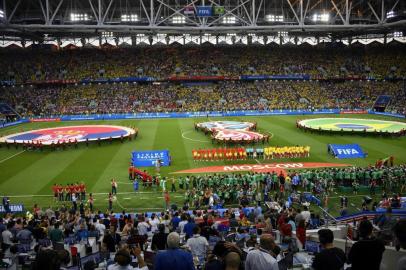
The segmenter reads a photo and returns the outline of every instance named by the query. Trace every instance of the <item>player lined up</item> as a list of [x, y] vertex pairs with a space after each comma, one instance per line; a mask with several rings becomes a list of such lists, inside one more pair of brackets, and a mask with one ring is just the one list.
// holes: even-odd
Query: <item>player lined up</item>
[[57, 201], [65, 201], [82, 200], [82, 201], [86, 200], [86, 186], [82, 181], [81, 183], [67, 184], [68, 185], [55, 184], [52, 186], [52, 190], [54, 195], [54, 200]]
[[309, 157], [310, 153], [310, 146], [285, 146], [283, 147], [268, 147], [264, 148], [264, 159], [269, 159], [288, 158]]
[[235, 160], [251, 158], [268, 159], [291, 158], [296, 158], [309, 157], [310, 153], [310, 146], [286, 146], [282, 147], [276, 147], [254, 148], [226, 148], [204, 149], [192, 150], [192, 156], [193, 160], [198, 161], [198, 160], [203, 161], [228, 160]]
[[231, 160], [244, 159], [248, 156], [244, 148], [219, 148], [217, 149], [206, 149], [192, 150], [192, 156], [194, 160]]

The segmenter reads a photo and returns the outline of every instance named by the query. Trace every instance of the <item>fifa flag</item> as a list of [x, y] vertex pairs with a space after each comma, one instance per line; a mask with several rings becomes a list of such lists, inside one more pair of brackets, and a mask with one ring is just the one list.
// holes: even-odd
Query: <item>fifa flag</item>
[[224, 6], [216, 6], [212, 9], [214, 9], [214, 14], [217, 15], [223, 15], [225, 13], [225, 9]]
[[333, 154], [336, 158], [340, 159], [347, 158], [364, 158], [367, 156], [366, 155], [358, 144], [348, 144], [344, 145], [334, 144], [329, 144], [328, 147], [328, 151]]
[[194, 10], [193, 6], [185, 6], [184, 9], [183, 13], [185, 14], [183, 15], [192, 15], [194, 14]]
[[197, 11], [197, 16], [200, 17], [208, 17], [212, 16], [212, 7], [210, 6], [198, 6], [196, 7]]

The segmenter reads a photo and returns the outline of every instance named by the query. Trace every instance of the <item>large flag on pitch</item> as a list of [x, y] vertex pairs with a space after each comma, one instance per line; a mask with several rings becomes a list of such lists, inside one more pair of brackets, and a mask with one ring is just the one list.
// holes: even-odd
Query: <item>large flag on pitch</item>
[[328, 147], [329, 152], [333, 154], [335, 157], [340, 159], [345, 158], [365, 158], [366, 155], [358, 144], [347, 144], [343, 145], [337, 144], [329, 144]]

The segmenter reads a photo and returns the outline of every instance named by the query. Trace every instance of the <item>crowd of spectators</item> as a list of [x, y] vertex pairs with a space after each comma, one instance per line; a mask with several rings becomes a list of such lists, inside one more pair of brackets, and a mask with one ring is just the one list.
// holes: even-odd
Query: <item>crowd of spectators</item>
[[[81, 214], [73, 210], [62, 207], [56, 210], [49, 208], [42, 210], [38, 208], [31, 214], [21, 217], [8, 214], [0, 220], [1, 246], [1, 266], [5, 267], [20, 260], [27, 265], [27, 259], [20, 258], [31, 256], [31, 269], [66, 269], [67, 265], [78, 263], [78, 259], [75, 249], [79, 248], [79, 253], [91, 254], [94, 247], [101, 252], [104, 259], [96, 262], [104, 269], [134, 269], [131, 265], [137, 265], [136, 269], [206, 269], [243, 269], [250, 270], [283, 269], [290, 264], [312, 264], [313, 269], [342, 269], [345, 263], [352, 264], [353, 269], [379, 269], [387, 239], [382, 239], [380, 232], [373, 232], [373, 224], [365, 218], [353, 227], [357, 234], [351, 240], [356, 241], [347, 256], [344, 251], [334, 246], [334, 235], [330, 229], [318, 229], [319, 242], [321, 250], [315, 251], [315, 256], [308, 256], [306, 242], [311, 241], [307, 232], [315, 215], [305, 206], [301, 211], [300, 206], [284, 207], [279, 210], [258, 206], [252, 209], [242, 206], [238, 209], [228, 209], [220, 215], [218, 211], [202, 210], [173, 209], [159, 213], [147, 213], [131, 214], [124, 212], [118, 214], [87, 211]], [[405, 248], [406, 220], [396, 220], [389, 211], [382, 217], [386, 220], [375, 224], [381, 228], [390, 220], [390, 241], [396, 240], [399, 247]], [[94, 261], [82, 265], [82, 269], [96, 269], [96, 265]], [[404, 257], [399, 260], [397, 270], [403, 269]], [[374, 254], [373, 258], [365, 262], [367, 254]], [[318, 228], [324, 221], [319, 219], [319, 225], [313, 228]], [[137, 258], [136, 263], [131, 257]]]
[[309, 74], [315, 78], [360, 76], [365, 77], [372, 76], [378, 78], [405, 76], [406, 67], [404, 46], [394, 44], [383, 46], [342, 47], [331, 44], [315, 46], [274, 47], [258, 46], [181, 46], [96, 49], [92, 48], [49, 50], [31, 48], [25, 49], [1, 49], [0, 54], [0, 80], [14, 79], [18, 82], [41, 80], [97, 78], [104, 77], [110, 78], [145, 75], [160, 78], [176, 75], [214, 75], [237, 76], [245, 74]]
[[[396, 237], [400, 248], [405, 246], [406, 223], [392, 215], [392, 207], [399, 207], [400, 197], [389, 199], [386, 194], [406, 189], [404, 165], [395, 167], [326, 169], [307, 171], [289, 171], [287, 175], [272, 173], [253, 173], [183, 177], [171, 179], [172, 191], [174, 186], [185, 192], [185, 202], [183, 206], [172, 205], [162, 212], [150, 212], [134, 214], [114, 213], [110, 208], [105, 212], [93, 210], [92, 206], [82, 205], [78, 211], [73, 201], [71, 208], [63, 204], [58, 208], [42, 208], [37, 205], [24, 215], [7, 214], [0, 219], [1, 253], [3, 264], [12, 264], [18, 260], [27, 263], [27, 256], [31, 258], [32, 269], [58, 269], [78, 260], [72, 247], [81, 248], [81, 256], [96, 249], [105, 254], [105, 261], [100, 263], [109, 270], [120, 269], [133, 269], [131, 256], [137, 259], [137, 268], [145, 270], [149, 267], [156, 269], [245, 269], [250, 270], [279, 269], [293, 262], [312, 265], [314, 269], [341, 269], [346, 262], [352, 264], [353, 269], [364, 269], [365, 249], [376, 255], [368, 263], [368, 269], [379, 269], [386, 243], [391, 244]], [[352, 226], [353, 232], [348, 234], [349, 238], [356, 241], [348, 255], [333, 245], [334, 236], [330, 230], [319, 228], [333, 221], [309, 208], [309, 202], [301, 196], [307, 190], [312, 194], [334, 192], [325, 183], [344, 184], [357, 181], [371, 186], [373, 182], [383, 186], [382, 202], [388, 201], [386, 213], [375, 218], [373, 222], [381, 229], [373, 234], [371, 222], [365, 219]], [[306, 242], [310, 241], [307, 231], [317, 229], [321, 248], [314, 257], [308, 256]], [[395, 184], [402, 181], [402, 186], [388, 188], [385, 183], [389, 181]], [[239, 204], [239, 208], [224, 208], [225, 203]], [[343, 208], [347, 207], [348, 201], [341, 198]], [[82, 269], [96, 269], [87, 263]], [[318, 192], [318, 186], [326, 189]], [[397, 269], [401, 269], [403, 257]], [[228, 264], [237, 268], [225, 268]], [[55, 266], [44, 268], [46, 264]], [[82, 203], [85, 198], [81, 196]]]
[[165, 83], [160, 85], [146, 84], [105, 84], [57, 86], [40, 88], [34, 87], [10, 87], [1, 89], [1, 100], [7, 103], [23, 116], [43, 116], [79, 114], [100, 114], [154, 112], [179, 112], [257, 110], [300, 109], [306, 110], [327, 109], [341, 109], [345, 110], [358, 109], [371, 109], [379, 95], [391, 95], [391, 100], [388, 108], [389, 112], [405, 113], [406, 93], [403, 82], [371, 82], [349, 81], [340, 83], [309, 81], [294, 82], [272, 81], [264, 81], [254, 83], [232, 82], [225, 82], [200, 86], [190, 86]]

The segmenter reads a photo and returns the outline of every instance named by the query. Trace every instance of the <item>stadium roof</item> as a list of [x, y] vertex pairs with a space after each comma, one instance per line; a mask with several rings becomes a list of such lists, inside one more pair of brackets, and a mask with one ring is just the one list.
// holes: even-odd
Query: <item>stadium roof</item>
[[[146, 39], [152, 45], [155, 37], [158, 43], [169, 44], [178, 38], [186, 39], [190, 36], [191, 42], [195, 37], [201, 43], [207, 37], [208, 42], [219, 43], [218, 37], [234, 35], [249, 43], [260, 37], [258, 43], [266, 44], [273, 38], [290, 37], [295, 39], [293, 43], [297, 43], [297, 39], [311, 38], [317, 41], [324, 38], [341, 39], [348, 38], [381, 39], [386, 41], [386, 37], [399, 38], [406, 34], [406, 1], [399, 0], [231, 0], [0, 0], [0, 41], [26, 41], [39, 42], [54, 41], [60, 43], [69, 39], [87, 40], [97, 38], [100, 44], [114, 40], [115, 44], [134, 44], [134, 39]], [[233, 44], [240, 39], [229, 37]]]

